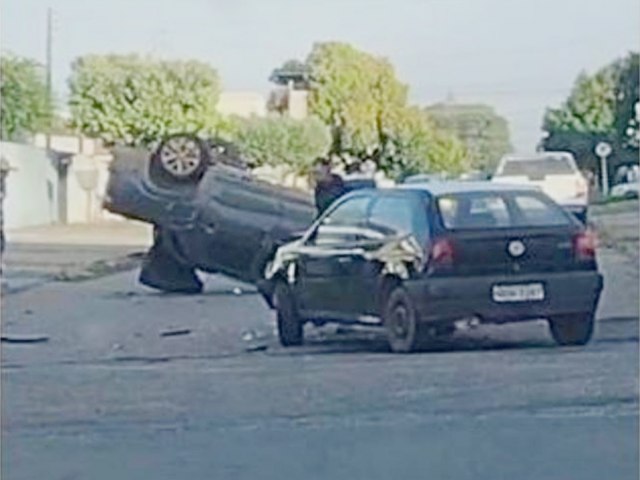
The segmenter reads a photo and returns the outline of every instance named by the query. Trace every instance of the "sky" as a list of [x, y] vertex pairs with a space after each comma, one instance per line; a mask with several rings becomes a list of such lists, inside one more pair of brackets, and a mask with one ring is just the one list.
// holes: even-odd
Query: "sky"
[[452, 98], [459, 102], [482, 102], [492, 106], [509, 121], [513, 146], [519, 153], [533, 150], [541, 136], [540, 125], [546, 107], [559, 105], [568, 94], [575, 79], [581, 71], [592, 72], [632, 50], [640, 50], [640, 2], [632, 0], [230, 0], [0, 0], [0, 49], [44, 62], [46, 57], [46, 8], [53, 8], [53, 83], [59, 97], [64, 98], [72, 60], [87, 53], [148, 53], [164, 58], [193, 58], [208, 62], [220, 72], [224, 90], [269, 92], [268, 76], [273, 68], [289, 58], [305, 58], [316, 41], [344, 41], [368, 52], [389, 58], [399, 78], [410, 86], [410, 101], [421, 106]]

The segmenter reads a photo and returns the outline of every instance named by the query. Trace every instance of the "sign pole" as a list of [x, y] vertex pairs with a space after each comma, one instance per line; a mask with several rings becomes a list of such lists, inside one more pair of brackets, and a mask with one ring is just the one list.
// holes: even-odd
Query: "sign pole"
[[595, 150], [596, 155], [600, 158], [601, 176], [602, 193], [605, 199], [609, 194], [609, 187], [608, 164], [607, 159], [612, 152], [612, 148], [610, 144], [606, 142], [601, 142], [596, 145]]

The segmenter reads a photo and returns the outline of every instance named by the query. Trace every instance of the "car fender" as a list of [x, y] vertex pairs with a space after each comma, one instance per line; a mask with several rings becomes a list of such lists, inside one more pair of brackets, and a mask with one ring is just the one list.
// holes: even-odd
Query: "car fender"
[[425, 263], [425, 257], [424, 250], [413, 235], [403, 235], [393, 237], [386, 241], [377, 249], [365, 253], [364, 256], [366, 260], [374, 260], [382, 264], [381, 276], [395, 276], [401, 279], [406, 280], [410, 278], [412, 271], [416, 272], [420, 272], [424, 269]]

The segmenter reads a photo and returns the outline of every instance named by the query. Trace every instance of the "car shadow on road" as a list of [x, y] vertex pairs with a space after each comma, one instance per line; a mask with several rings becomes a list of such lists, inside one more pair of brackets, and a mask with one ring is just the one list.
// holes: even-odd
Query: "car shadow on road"
[[[581, 347], [558, 347], [547, 334], [545, 325], [534, 325], [527, 328], [522, 326], [501, 326], [488, 325], [465, 331], [457, 331], [451, 335], [432, 338], [415, 354], [441, 354], [486, 351], [525, 350], [532, 352], [537, 351], [572, 352]], [[274, 354], [289, 355], [325, 355], [358, 353], [387, 354], [391, 353], [383, 331], [378, 329], [345, 326], [332, 329], [321, 328], [308, 330], [304, 346], [278, 350]], [[600, 345], [613, 344], [638, 343], [638, 318], [626, 318], [603, 319], [598, 322], [593, 340], [587, 347], [596, 347]]]
[[[306, 337], [304, 345], [300, 347], [283, 349], [272, 353], [291, 356], [302, 355], [326, 355], [364, 353], [377, 354], [390, 354], [391, 352], [383, 332], [381, 330], [375, 331], [365, 331], [355, 328], [341, 327], [334, 332], [314, 332]], [[545, 349], [554, 348], [554, 344], [549, 340], [544, 340], [539, 338], [527, 339], [520, 338], [512, 340], [505, 340], [474, 332], [473, 336], [458, 333], [448, 336], [439, 337], [429, 340], [416, 354], [436, 354], [462, 352], [470, 352], [492, 350]]]

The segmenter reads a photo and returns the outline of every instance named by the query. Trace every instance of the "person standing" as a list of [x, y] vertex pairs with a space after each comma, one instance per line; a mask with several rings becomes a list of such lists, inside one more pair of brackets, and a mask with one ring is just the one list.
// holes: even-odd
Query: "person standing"
[[316, 182], [314, 191], [315, 197], [315, 203], [319, 216], [339, 197], [346, 192], [345, 185], [341, 177], [331, 171], [331, 161], [327, 158], [319, 158], [316, 162], [315, 177]]

